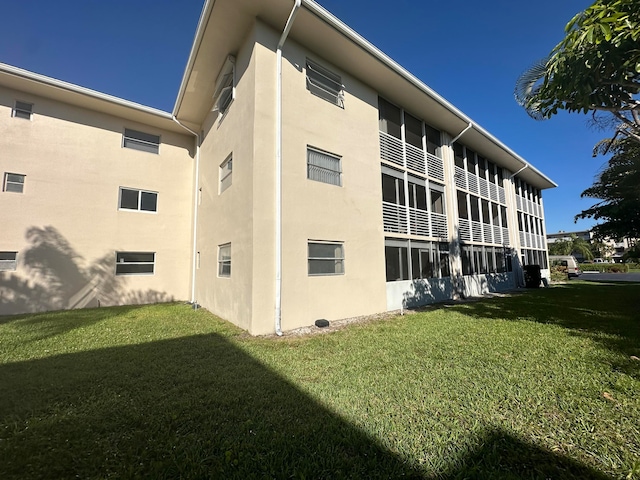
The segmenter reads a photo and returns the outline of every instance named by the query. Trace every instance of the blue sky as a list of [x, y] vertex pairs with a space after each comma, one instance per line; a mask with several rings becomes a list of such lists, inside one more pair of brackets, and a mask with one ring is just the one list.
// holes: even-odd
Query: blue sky
[[[593, 221], [573, 222], [573, 216], [594, 203], [591, 199], [580, 199], [580, 193], [592, 184], [595, 175], [606, 161], [603, 157], [591, 158], [592, 145], [609, 134], [588, 126], [589, 115], [562, 114], [543, 122], [532, 121], [513, 99], [513, 88], [518, 75], [536, 60], [545, 56], [564, 36], [564, 26], [574, 15], [592, 4], [591, 0], [539, 0], [535, 3], [504, 0], [441, 2], [410, 0], [381, 1], [375, 0], [322, 0], [318, 2], [559, 184], [558, 188], [543, 192], [548, 233], [589, 228]], [[3, 0], [1, 4], [5, 21], [0, 32], [0, 62], [12, 65], [167, 111], [172, 110], [204, 0], [23, 0], [19, 1]]]

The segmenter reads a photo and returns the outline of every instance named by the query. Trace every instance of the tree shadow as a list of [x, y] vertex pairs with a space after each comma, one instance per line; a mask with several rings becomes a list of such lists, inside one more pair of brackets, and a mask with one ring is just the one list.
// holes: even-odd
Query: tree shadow
[[111, 252], [90, 263], [77, 253], [70, 243], [55, 227], [47, 226], [42, 228], [32, 227], [27, 230], [26, 238], [31, 245], [19, 254], [18, 272], [0, 272], [0, 315], [93, 307], [133, 303], [137, 304], [165, 302], [174, 300], [171, 296], [163, 292], [152, 290], [140, 291], [127, 288], [127, 278], [115, 275], [115, 254]]
[[603, 480], [611, 478], [604, 474], [575, 461], [522, 440], [511, 434], [501, 429], [492, 429], [485, 434], [483, 438], [476, 440], [467, 451], [463, 452], [451, 468], [442, 474], [442, 478], [451, 479], [552, 479], [594, 479]]
[[[239, 344], [217, 333], [75, 353], [0, 366], [0, 475], [2, 479], [107, 478], [305, 478], [309, 479], [486, 478], [606, 478], [591, 469], [496, 430], [488, 433], [485, 438], [460, 439], [469, 449], [449, 461], [450, 467], [441, 472], [425, 472], [409, 458], [404, 458], [386, 448], [382, 443], [301, 391], [298, 387], [246, 353]], [[464, 445], [451, 445], [455, 451]]]

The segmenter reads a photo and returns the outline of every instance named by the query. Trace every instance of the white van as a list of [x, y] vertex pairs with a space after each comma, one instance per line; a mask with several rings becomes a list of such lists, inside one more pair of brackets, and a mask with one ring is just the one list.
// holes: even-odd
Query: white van
[[556, 256], [550, 255], [549, 260], [550, 266], [561, 266], [566, 267], [567, 271], [568, 277], [577, 277], [582, 274], [582, 272], [579, 267], [576, 258], [573, 256]]

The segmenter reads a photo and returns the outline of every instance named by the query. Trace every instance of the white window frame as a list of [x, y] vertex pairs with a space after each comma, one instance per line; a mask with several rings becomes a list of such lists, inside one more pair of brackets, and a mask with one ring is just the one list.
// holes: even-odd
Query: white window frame
[[[158, 192], [151, 191], [138, 189], [139, 188], [123, 187], [119, 187], [118, 204], [118, 210], [127, 211], [135, 211], [139, 212], [146, 213], [156, 214], [158, 209]], [[128, 208], [122, 206], [122, 194], [123, 190], [135, 191], [138, 195], [137, 202], [137, 208]], [[142, 193], [155, 195], [156, 199], [156, 206], [155, 210], [148, 210], [142, 209]]]
[[[308, 276], [336, 276], [345, 275], [346, 271], [345, 262], [344, 242], [340, 241], [335, 241], [315, 240], [309, 239], [307, 243], [308, 262]], [[324, 257], [311, 256], [311, 245], [324, 245], [339, 246], [341, 254], [340, 256]], [[312, 273], [312, 267], [311, 269], [312, 262], [318, 262], [320, 261], [324, 262], [329, 261], [334, 261], [334, 273], [327, 272], [317, 273]], [[336, 271], [338, 265], [341, 265], [341, 271]]]
[[33, 110], [33, 103], [25, 102], [19, 100], [15, 100], [14, 107], [12, 110], [12, 117], [17, 118], [28, 120], [32, 120]]
[[[231, 243], [229, 242], [218, 246], [218, 277], [223, 278], [231, 278], [231, 262], [232, 258]], [[228, 257], [223, 257], [224, 252], [228, 247]], [[228, 266], [228, 273], [223, 270]]]
[[233, 163], [233, 154], [231, 154], [220, 164], [219, 171], [219, 194], [222, 194], [226, 190], [232, 185]]
[[[17, 271], [17, 261], [18, 251], [0, 251], [0, 272], [5, 271]], [[12, 258], [4, 258], [6, 257], [14, 257]]]
[[[313, 147], [307, 145], [307, 179], [314, 181], [336, 186], [342, 187], [342, 157], [338, 155]], [[312, 164], [311, 159], [311, 153], [325, 157], [329, 160], [335, 161], [337, 165], [337, 170], [323, 166]], [[326, 180], [330, 177], [337, 178], [337, 183]], [[315, 168], [315, 175], [311, 173]]]
[[213, 98], [213, 111], [218, 111], [218, 119], [222, 119], [229, 109], [235, 98], [236, 93], [235, 84], [235, 68], [236, 58], [230, 54], [225, 61], [216, 80]]
[[307, 89], [313, 94], [322, 98], [344, 109], [344, 86], [342, 83], [341, 76], [331, 71], [314, 61], [306, 58], [306, 81]]
[[[21, 174], [9, 172], [5, 172], [4, 176], [3, 187], [3, 192], [23, 194], [24, 192], [24, 188], [26, 176], [25, 174]], [[8, 189], [8, 185], [21, 185], [20, 191], [10, 190]], [[8, 178], [12, 175], [22, 177], [22, 182], [8, 179]]]
[[[126, 148], [153, 154], [159, 154], [161, 140], [161, 136], [125, 127], [122, 138], [122, 148]], [[146, 140], [140, 137], [139, 133], [144, 137], [153, 137], [157, 138], [157, 141]]]
[[[125, 251], [116, 251], [116, 255], [115, 276], [150, 276], [155, 275], [156, 252]], [[118, 272], [118, 265], [152, 265], [152, 272]], [[152, 261], [127, 261], [119, 256], [130, 255], [141, 255], [139, 254], [148, 255], [152, 255]]]

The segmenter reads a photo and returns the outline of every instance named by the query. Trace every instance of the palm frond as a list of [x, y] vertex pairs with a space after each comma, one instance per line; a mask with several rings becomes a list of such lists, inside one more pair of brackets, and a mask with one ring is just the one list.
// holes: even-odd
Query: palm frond
[[536, 96], [540, 89], [547, 74], [547, 65], [550, 58], [544, 58], [535, 63], [524, 72], [520, 76], [517, 80], [514, 91], [514, 95], [516, 102], [524, 108], [531, 117], [537, 120], [541, 120], [545, 118], [539, 107], [540, 105], [536, 100]]

